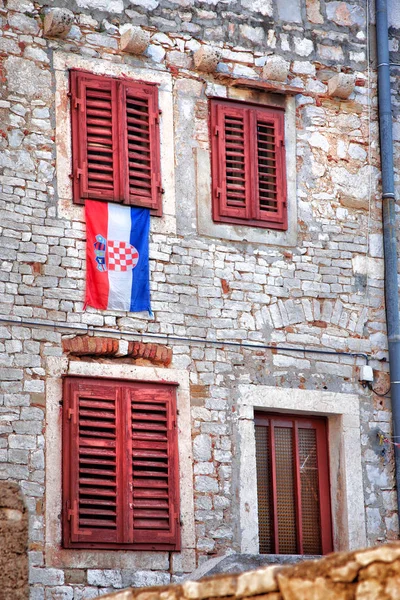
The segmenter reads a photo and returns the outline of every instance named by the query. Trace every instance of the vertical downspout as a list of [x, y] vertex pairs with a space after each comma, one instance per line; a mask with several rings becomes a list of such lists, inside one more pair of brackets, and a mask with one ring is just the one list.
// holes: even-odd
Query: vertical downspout
[[[383, 240], [384, 244], [386, 314], [390, 370], [393, 431], [395, 441], [400, 443], [400, 329], [397, 264], [397, 248], [395, 214], [394, 174], [393, 157], [392, 120], [388, 34], [387, 0], [376, 0], [376, 28], [377, 48], [380, 145], [382, 181]], [[395, 470], [397, 493], [397, 505], [400, 518], [400, 447], [394, 446], [395, 457]]]

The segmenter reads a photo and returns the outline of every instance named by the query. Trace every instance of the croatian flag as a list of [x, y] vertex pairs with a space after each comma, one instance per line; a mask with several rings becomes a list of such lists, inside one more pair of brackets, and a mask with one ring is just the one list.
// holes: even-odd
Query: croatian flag
[[135, 312], [148, 311], [151, 315], [150, 298], [149, 267], [149, 236], [150, 216], [149, 209], [145, 208], [129, 207], [90, 200], [86, 200], [85, 205], [87, 236], [87, 246], [86, 250], [87, 264], [87, 272], [85, 306], [89, 305], [99, 309], [111, 309]]

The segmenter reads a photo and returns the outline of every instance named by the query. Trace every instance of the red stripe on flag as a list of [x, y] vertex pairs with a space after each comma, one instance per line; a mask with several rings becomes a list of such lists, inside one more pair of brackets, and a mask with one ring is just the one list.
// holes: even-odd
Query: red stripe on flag
[[87, 263], [85, 306], [89, 305], [95, 308], [106, 310], [108, 305], [109, 289], [108, 271], [102, 271], [98, 269], [99, 264], [96, 260], [95, 245], [97, 241], [95, 236], [102, 235], [107, 241], [108, 229], [108, 204], [104, 202], [99, 202], [91, 200], [85, 200], [85, 210], [87, 237], [86, 255]]

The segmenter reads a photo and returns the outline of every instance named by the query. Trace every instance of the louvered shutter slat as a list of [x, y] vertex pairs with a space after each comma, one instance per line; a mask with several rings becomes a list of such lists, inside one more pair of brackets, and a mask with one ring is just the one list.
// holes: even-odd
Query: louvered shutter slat
[[273, 108], [260, 108], [248, 104], [218, 100], [212, 101], [211, 108], [212, 171], [212, 189], [213, 219], [217, 222], [221, 222], [277, 229], [287, 229], [286, 184], [286, 167], [284, 145], [284, 111]]
[[178, 476], [176, 431], [174, 426], [175, 394], [173, 389], [166, 389], [161, 386], [145, 384], [134, 386], [131, 391], [132, 461], [132, 497], [133, 543], [162, 544], [178, 549], [179, 544], [178, 511]]
[[74, 202], [83, 203], [85, 198], [113, 201], [119, 201], [119, 156], [117, 108], [117, 84], [115, 80], [77, 71], [71, 71], [72, 121], [73, 154]]
[[286, 185], [284, 151], [284, 130], [284, 115], [282, 111], [270, 109], [262, 111], [256, 111], [253, 116], [256, 133], [254, 140], [254, 149], [255, 157], [254, 164], [256, 172], [255, 177], [256, 184], [254, 192], [255, 192], [254, 218], [268, 222], [269, 226], [286, 229], [287, 222], [286, 199]]
[[132, 205], [151, 208], [153, 214], [162, 215], [161, 196], [160, 143], [158, 123], [158, 94], [156, 86], [136, 83], [125, 83], [121, 84], [121, 124], [125, 150], [125, 170], [123, 182], [125, 202]]
[[76, 380], [66, 382], [67, 400], [65, 404], [64, 430], [70, 459], [64, 469], [64, 491], [67, 495], [71, 513], [63, 523], [70, 535], [64, 537], [64, 543], [67, 547], [71, 544], [76, 546], [100, 543], [115, 543], [119, 541], [118, 490], [117, 456], [118, 406], [115, 386], [83, 383]]
[[227, 217], [248, 218], [249, 214], [249, 195], [247, 138], [248, 127], [246, 110], [220, 106], [219, 115], [221, 138], [220, 149], [222, 153], [221, 170], [220, 176], [221, 180], [220, 214]]
[[116, 548], [178, 550], [180, 545], [179, 532], [179, 486], [175, 416], [175, 391], [173, 387], [159, 384], [137, 384], [67, 377], [64, 382], [63, 460], [63, 543], [65, 547], [88, 548]]

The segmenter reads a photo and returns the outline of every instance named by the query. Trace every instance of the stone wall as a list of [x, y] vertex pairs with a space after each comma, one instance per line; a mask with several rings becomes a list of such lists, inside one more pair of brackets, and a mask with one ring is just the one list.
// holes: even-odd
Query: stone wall
[[400, 581], [400, 551], [399, 544], [391, 544], [371, 549], [352, 553], [334, 554], [324, 559], [289, 567], [268, 566], [262, 569], [238, 574], [209, 577], [197, 582], [189, 580], [181, 585], [153, 588], [149, 590], [136, 590], [130, 589], [102, 597], [114, 600], [160, 600], [167, 598], [173, 600], [183, 599], [188, 600], [204, 600], [208, 598], [240, 599], [253, 597], [262, 600], [338, 600], [397, 600]]
[[18, 484], [10, 482], [0, 482], [0, 537], [1, 541], [0, 550], [0, 581], [1, 597], [5, 600], [26, 600], [29, 594], [28, 583], [28, 514]]
[[[367, 543], [398, 537], [392, 443], [378, 444], [378, 432], [390, 436], [390, 398], [376, 396], [359, 384], [358, 369], [366, 360], [351, 353], [369, 353], [375, 374], [375, 388], [384, 393], [388, 387], [387, 345], [385, 327], [375, 70], [367, 68], [368, 15], [366, 1], [234, 0], [194, 2], [187, 0], [56, 0], [50, 4], [73, 11], [73, 24], [65, 38], [43, 36], [46, 1], [10, 0], [0, 8], [4, 34], [0, 38], [1, 193], [0, 198], [1, 319], [0, 334], [0, 477], [20, 482], [29, 509], [32, 598], [89, 598], [106, 589], [174, 582], [210, 556], [242, 548], [237, 508], [239, 445], [237, 433], [237, 411], [241, 383], [359, 395]], [[70, 568], [46, 558], [45, 469], [52, 456], [45, 457], [46, 413], [46, 383], [49, 359], [63, 356], [70, 337], [81, 333], [108, 337], [106, 329], [124, 341], [140, 341], [138, 333], [158, 335], [157, 343], [169, 346], [170, 368], [190, 371], [195, 499], [196, 542], [184, 560], [163, 554], [138, 557], [134, 568], [122, 562], [114, 568]], [[166, 210], [163, 219], [153, 218], [150, 249], [153, 316], [83, 310], [85, 266], [85, 232], [83, 210], [71, 202], [69, 118], [66, 69], [72, 65], [117, 74], [138, 74], [162, 81], [163, 92], [173, 103], [173, 111], [162, 114], [164, 156], [169, 165]], [[209, 154], [207, 96], [264, 101], [266, 92], [234, 86], [234, 78], [263, 79], [263, 68], [273, 54], [285, 58], [288, 70], [287, 83], [303, 91], [295, 96], [293, 158], [297, 175], [295, 202], [298, 216], [290, 243], [253, 241], [250, 228], [232, 228], [231, 240], [200, 231], [198, 218], [208, 194], [198, 184]], [[131, 22], [150, 34], [150, 44], [144, 55], [132, 55], [119, 49], [121, 34]], [[192, 54], [210, 43], [221, 52], [216, 74], [196, 71]], [[338, 72], [354, 74], [356, 87], [348, 100], [328, 95], [328, 80]], [[130, 356], [101, 357], [106, 364], [153, 365], [145, 355]], [[309, 347], [339, 354], [265, 350], [262, 345]], [[398, 29], [391, 28], [393, 56], [398, 57]]]

